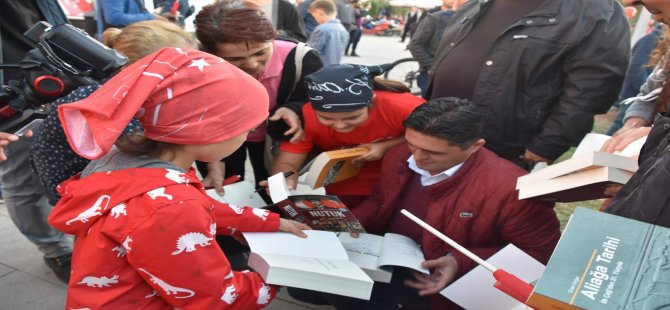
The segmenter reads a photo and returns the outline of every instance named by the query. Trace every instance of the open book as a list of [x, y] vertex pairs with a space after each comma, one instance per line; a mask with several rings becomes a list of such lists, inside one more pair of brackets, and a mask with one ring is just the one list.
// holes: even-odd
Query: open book
[[632, 143], [622, 152], [615, 154], [600, 152], [603, 143], [611, 137], [605, 135], [590, 133], [584, 138], [571, 158], [518, 178], [516, 187], [519, 191], [519, 199], [533, 198], [556, 202], [569, 202], [604, 198], [604, 190], [607, 186], [626, 183], [638, 168], [636, 157], [644, 143], [644, 138]]
[[302, 195], [292, 195], [292, 193], [288, 188], [285, 177], [281, 172], [268, 178], [268, 184], [271, 198], [274, 204], [270, 209], [282, 215], [282, 217], [290, 219], [307, 224], [313, 229], [340, 232], [365, 232], [363, 227], [353, 214], [336, 196], [328, 195], [316, 195], [312, 194]]
[[[480, 265], [452, 283], [439, 293], [466, 309], [473, 310], [487, 310], [491, 309], [512, 310], [530, 309], [530, 308], [511, 297], [494, 287], [495, 279], [488, 270]], [[540, 278], [545, 268], [545, 266], [512, 244], [510, 244], [486, 260], [490, 264], [514, 274], [522, 280], [528, 283], [532, 283]]]
[[416, 270], [424, 273], [429, 274], [429, 271], [420, 265], [425, 259], [419, 245], [410, 238], [399, 234], [387, 233], [383, 236], [361, 233], [358, 238], [354, 238], [348, 233], [340, 233], [339, 238], [347, 252], [349, 259], [363, 269], [373, 280], [378, 282], [389, 283], [392, 277], [393, 266], [400, 266]]
[[306, 173], [304, 183], [312, 188], [324, 187], [330, 184], [345, 180], [355, 176], [360, 172], [361, 166], [353, 164], [352, 159], [356, 158], [368, 152], [367, 148], [358, 147], [360, 148], [350, 148], [323, 152], [317, 156], [300, 171], [300, 174]]
[[220, 202], [242, 207], [243, 206], [258, 208], [262, 208], [267, 205], [260, 195], [256, 192], [252, 183], [247, 181], [241, 181], [228, 185], [224, 186], [224, 196], [222, 197], [218, 195], [214, 189], [206, 190], [207, 194], [212, 198]]
[[304, 239], [288, 233], [243, 233], [251, 249], [248, 265], [261, 275], [266, 283], [313, 290], [368, 300], [370, 297], [374, 281], [353, 262], [349, 260], [346, 252], [335, 233], [315, 230], [307, 230], [308, 237]]

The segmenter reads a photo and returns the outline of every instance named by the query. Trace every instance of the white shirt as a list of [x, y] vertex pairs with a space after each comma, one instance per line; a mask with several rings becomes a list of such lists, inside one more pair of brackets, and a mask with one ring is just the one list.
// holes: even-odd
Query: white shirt
[[459, 169], [463, 166], [464, 162], [456, 165], [440, 173], [435, 175], [431, 175], [431, 173], [418, 167], [415, 160], [413, 155], [407, 159], [409, 168], [421, 176], [421, 182], [422, 186], [430, 186], [438, 183], [447, 179], [456, 174]]

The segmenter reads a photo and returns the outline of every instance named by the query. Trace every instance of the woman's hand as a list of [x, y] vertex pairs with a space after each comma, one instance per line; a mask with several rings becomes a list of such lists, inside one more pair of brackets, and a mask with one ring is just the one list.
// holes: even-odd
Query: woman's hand
[[642, 137], [648, 136], [651, 130], [651, 127], [639, 127], [635, 128], [630, 128], [617, 134], [610, 139], [606, 141], [601, 149], [602, 152], [611, 153], [624, 150], [628, 145]]
[[283, 107], [279, 107], [275, 112], [269, 119], [271, 121], [277, 121], [281, 119], [290, 127], [283, 135], [293, 135], [289, 141], [294, 144], [300, 141], [304, 138], [304, 133], [299, 116], [295, 112], [290, 109]]
[[307, 236], [302, 230], [312, 230], [309, 226], [299, 222], [282, 218], [281, 220], [280, 218], [280, 225], [278, 231], [284, 232], [288, 232], [292, 233], [297, 236], [304, 238], [308, 237]]
[[207, 163], [207, 167], [208, 171], [207, 177], [202, 180], [201, 182], [204, 187], [214, 187], [216, 193], [220, 196], [224, 196], [225, 193], [222, 184], [224, 179], [225, 171], [225, 164], [222, 162], [214, 162], [210, 163]]

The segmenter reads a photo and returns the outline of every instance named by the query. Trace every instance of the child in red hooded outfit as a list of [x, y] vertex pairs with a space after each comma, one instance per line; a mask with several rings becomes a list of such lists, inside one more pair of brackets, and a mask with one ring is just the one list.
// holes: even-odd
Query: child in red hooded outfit
[[[195, 160], [210, 162], [221, 160], [240, 146], [248, 132], [268, 117], [267, 93], [257, 81], [218, 57], [189, 49], [167, 48], [148, 56], [125, 69], [86, 99], [59, 107], [58, 112], [70, 145], [78, 154], [94, 160], [82, 173], [58, 186], [62, 197], [48, 219], [57, 229], [76, 236], [66, 308], [117, 309], [252, 309], [265, 307], [275, 295], [275, 288], [266, 285], [258, 274], [251, 272], [233, 272], [224, 254], [215, 241], [215, 234], [232, 234], [248, 231], [289, 231], [302, 236], [306, 226], [281, 219], [268, 211], [222, 204], [209, 198], [190, 167]], [[120, 133], [132, 117], [138, 118], [146, 132], [127, 136], [117, 142]]]

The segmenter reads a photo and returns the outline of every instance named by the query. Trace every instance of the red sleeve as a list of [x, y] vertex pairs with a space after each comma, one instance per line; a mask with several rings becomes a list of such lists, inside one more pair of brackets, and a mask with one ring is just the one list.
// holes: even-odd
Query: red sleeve
[[210, 199], [213, 203], [214, 207], [212, 211], [216, 220], [217, 232], [219, 234], [231, 235], [235, 233], [244, 232], [276, 232], [279, 227], [279, 215], [263, 209], [248, 207], [238, 207], [231, 204], [221, 203], [214, 200]]
[[149, 218], [130, 233], [125, 243], [128, 261], [147, 283], [172, 307], [186, 309], [259, 309], [265, 307], [276, 294], [276, 289], [264, 283], [260, 276], [253, 272], [233, 272], [227, 259], [222, 251], [217, 245], [212, 229], [213, 217], [201, 204], [186, 207], [187, 200], [179, 204], [173, 204], [161, 207]]
[[298, 142], [294, 144], [287, 141], [285, 141], [281, 142], [280, 147], [280, 151], [297, 154], [305, 154], [309, 153], [312, 149], [314, 144], [310, 141], [307, 141], [307, 136], [305, 139]]

